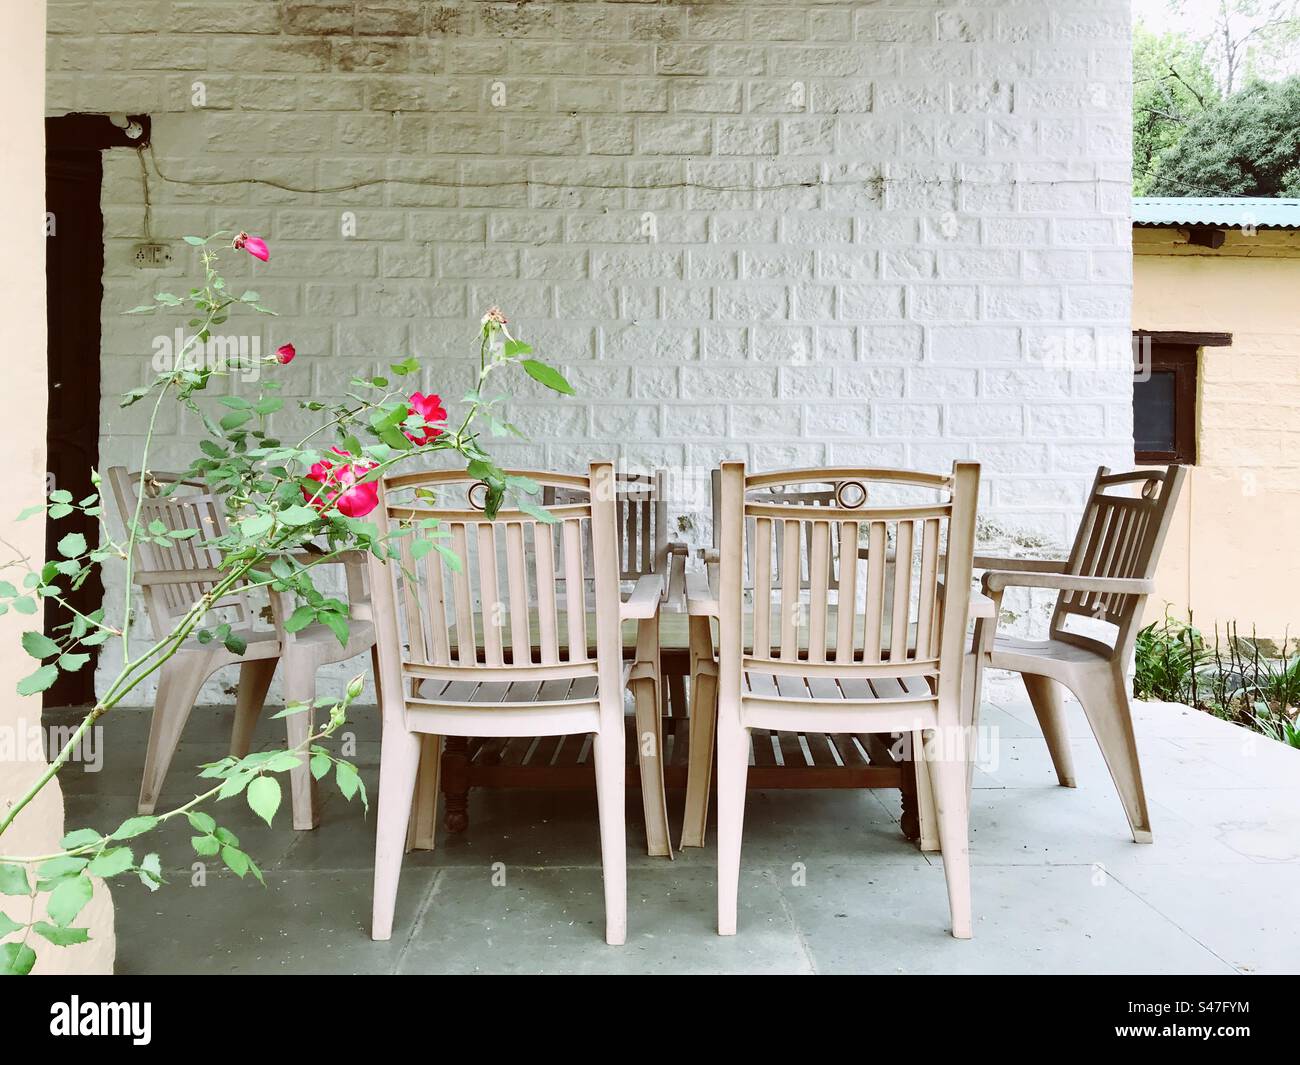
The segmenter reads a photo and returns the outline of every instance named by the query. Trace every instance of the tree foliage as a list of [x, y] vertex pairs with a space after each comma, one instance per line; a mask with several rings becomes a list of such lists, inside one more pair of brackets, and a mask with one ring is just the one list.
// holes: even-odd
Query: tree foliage
[[1205, 42], [1195, 42], [1182, 33], [1153, 34], [1139, 24], [1134, 29], [1133, 54], [1133, 152], [1134, 195], [1147, 195], [1161, 153], [1177, 144], [1190, 123], [1220, 101], [1220, 93], [1207, 60]]
[[1300, 197], [1300, 75], [1275, 83], [1254, 82], [1205, 110], [1189, 122], [1181, 138], [1158, 154], [1144, 194], [1160, 196]]

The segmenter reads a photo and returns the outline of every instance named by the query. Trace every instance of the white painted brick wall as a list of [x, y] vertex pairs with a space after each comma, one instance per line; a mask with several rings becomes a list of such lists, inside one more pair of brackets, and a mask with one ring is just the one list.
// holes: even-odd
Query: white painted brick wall
[[[180, 0], [50, 0], [48, 111], [149, 112], [162, 177], [150, 167], [153, 233], [182, 255], [181, 234], [240, 227], [266, 235], [274, 250], [270, 268], [235, 258], [231, 270], [282, 312], [262, 334], [270, 348], [292, 339], [301, 356], [283, 376], [289, 398], [337, 393], [350, 375], [409, 351], [426, 357], [424, 387], [457, 398], [469, 381], [470, 340], [484, 307], [500, 303], [517, 330], [578, 384], [579, 398], [558, 400], [520, 382], [512, 415], [535, 439], [498, 449], [509, 463], [574, 467], [595, 456], [703, 468], [738, 457], [760, 467], [859, 461], [937, 469], [960, 457], [982, 460], [989, 533], [1065, 541], [1095, 463], [1131, 461], [1130, 384], [1122, 360], [1129, 326], [1129, 8], [1122, 0], [1045, 0], [677, 3]], [[147, 299], [160, 278], [131, 268], [128, 248], [142, 236], [142, 182], [136, 155], [120, 150], [106, 155], [102, 464], [138, 461], [143, 414], [119, 411], [111, 395], [148, 378], [151, 326], [114, 312]], [[201, 432], [191, 417], [167, 415], [160, 459], [180, 463]], [[358, 188], [312, 195], [259, 184], [205, 184], [254, 176], [294, 186]], [[708, 535], [697, 499], [680, 504], [696, 538]], [[356, 214], [356, 237], [341, 236], [344, 211]], [[277, 427], [286, 432], [303, 419], [287, 412]]]

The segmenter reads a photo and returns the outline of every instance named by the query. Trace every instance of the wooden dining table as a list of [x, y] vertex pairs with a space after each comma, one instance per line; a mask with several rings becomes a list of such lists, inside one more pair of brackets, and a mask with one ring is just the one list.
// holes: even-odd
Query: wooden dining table
[[[913, 759], [909, 744], [897, 744], [890, 735], [861, 734], [777, 733], [755, 728], [748, 784], [750, 790], [797, 788], [896, 788], [902, 793], [902, 832], [926, 850], [938, 850], [923, 760]], [[718, 603], [703, 572], [689, 573], [685, 594], [664, 603], [658, 615], [659, 658], [663, 678], [661, 705], [661, 762], [666, 788], [695, 794], [711, 785], [716, 704], [710, 698], [705, 708], [691, 707], [687, 689], [693, 655], [713, 656]], [[444, 825], [450, 833], [463, 832], [469, 825], [469, 796], [473, 788], [585, 789], [595, 786], [590, 735], [541, 737], [443, 738], [440, 783], [444, 806]], [[992, 600], [972, 588], [968, 616], [976, 625], [963, 681], [963, 723], [972, 724], [976, 717], [983, 657], [979, 648], [990, 639], [995, 610]], [[409, 841], [414, 848], [430, 832], [431, 803], [419, 799]], [[703, 819], [683, 827], [682, 846], [703, 846]], [[623, 625], [624, 652], [631, 655], [637, 647], [638, 624], [631, 620]], [[627, 734], [627, 765], [637, 767], [636, 729]], [[628, 787], [639, 787], [639, 774], [628, 772]], [[595, 632], [594, 617], [589, 614], [587, 632]], [[536, 638], [536, 615], [529, 620]]]

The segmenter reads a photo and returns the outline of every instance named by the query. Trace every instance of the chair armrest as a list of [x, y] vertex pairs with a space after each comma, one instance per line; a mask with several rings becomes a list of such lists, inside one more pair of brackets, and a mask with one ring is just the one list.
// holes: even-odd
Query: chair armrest
[[993, 556], [975, 555], [973, 565], [974, 569], [1040, 573], [1062, 573], [1068, 564], [1068, 560], [1037, 559], [1027, 558], [1005, 558]]
[[665, 605], [672, 609], [679, 610], [684, 609], [686, 561], [689, 555], [689, 548], [684, 542], [674, 541], [667, 544], [667, 571], [662, 598]]
[[655, 574], [647, 574], [639, 578], [628, 598], [620, 603], [620, 620], [653, 618], [660, 610], [663, 585], [662, 576]]
[[719, 610], [717, 598], [706, 573], [701, 571], [691, 571], [686, 574], [686, 597], [688, 613], [693, 616], [702, 616], [713, 617], [718, 615]]
[[997, 596], [1008, 587], [1034, 587], [1067, 591], [1129, 595], [1148, 595], [1154, 593], [1154, 581], [1146, 579], [1099, 577], [1060, 573], [1013, 572], [991, 569], [983, 574], [982, 583], [985, 592]]
[[699, 556], [706, 565], [717, 565], [720, 561], [720, 553], [718, 549], [713, 547], [699, 548]]
[[[212, 581], [219, 581], [230, 576], [229, 570], [216, 568], [196, 568], [187, 570], [136, 572], [132, 577], [133, 581], [141, 587], [150, 586], [198, 583]], [[235, 594], [238, 589], [232, 589], [228, 594]]]

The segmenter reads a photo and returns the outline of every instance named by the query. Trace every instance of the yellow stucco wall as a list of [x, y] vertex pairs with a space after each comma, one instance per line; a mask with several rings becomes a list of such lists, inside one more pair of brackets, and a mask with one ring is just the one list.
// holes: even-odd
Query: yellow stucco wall
[[1169, 603], [1183, 613], [1190, 605], [1199, 628], [1210, 631], [1215, 623], [1238, 622], [1244, 635], [1253, 624], [1260, 635], [1279, 640], [1289, 627], [1292, 635], [1300, 635], [1300, 342], [1300, 232], [1260, 230], [1253, 236], [1230, 230], [1223, 247], [1214, 250], [1188, 245], [1184, 232], [1172, 227], [1134, 229], [1134, 283], [1133, 324], [1135, 329], [1229, 332], [1234, 337], [1229, 347], [1203, 347], [1200, 355], [1196, 467], [1192, 469], [1159, 569], [1157, 594], [1150, 600], [1149, 613], [1157, 617]]

